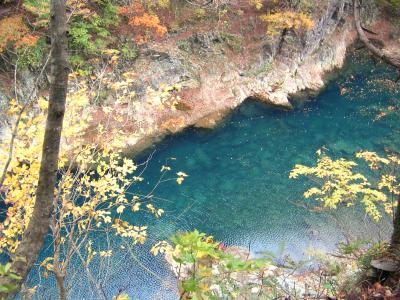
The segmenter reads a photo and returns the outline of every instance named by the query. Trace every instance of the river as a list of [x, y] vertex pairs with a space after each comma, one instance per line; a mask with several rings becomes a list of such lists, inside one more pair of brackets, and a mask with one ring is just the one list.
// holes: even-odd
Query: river
[[[167, 164], [173, 168], [173, 172], [183, 171], [189, 175], [181, 186], [172, 181], [161, 184], [154, 194], [159, 199], [154, 202], [167, 212], [159, 221], [153, 217], [134, 214], [128, 216], [134, 224], [148, 224], [150, 238], [145, 245], [135, 247], [135, 257], [127, 253], [118, 242], [111, 243], [115, 254], [108, 268], [96, 270], [97, 275], [106, 272], [112, 275], [106, 281], [104, 289], [109, 298], [123, 288], [134, 299], [176, 299], [176, 284], [172, 274], [161, 257], [155, 258], [147, 251], [154, 241], [164, 239], [178, 231], [198, 229], [211, 235], [229, 245], [240, 245], [251, 249], [252, 255], [257, 256], [264, 250], [276, 251], [282, 240], [286, 245], [286, 252], [296, 258], [304, 257], [304, 251], [310, 246], [329, 250], [346, 237], [385, 238], [390, 234], [390, 224], [387, 219], [378, 225], [371, 222], [358, 207], [329, 213], [315, 213], [304, 207], [304, 203], [313, 204], [312, 200], [305, 201], [301, 195], [311, 183], [305, 178], [294, 180], [288, 178], [289, 173], [296, 163], [312, 165], [316, 160], [316, 150], [324, 146], [332, 157], [354, 159], [354, 153], [362, 149], [383, 153], [385, 148], [400, 150], [399, 115], [400, 84], [395, 87], [387, 82], [396, 75], [384, 66], [367, 61], [362, 55], [349, 57], [345, 68], [317, 97], [294, 101], [296, 108], [290, 111], [279, 110], [249, 100], [232, 113], [214, 130], [187, 129], [182, 133], [169, 137], [136, 159], [139, 164], [153, 154], [143, 176], [145, 180], [131, 191], [144, 193], [150, 190], [159, 178], [161, 166]], [[72, 279], [71, 299], [97, 299], [90, 291], [90, 285], [82, 272]], [[40, 291], [49, 297], [54, 292], [54, 281], [42, 279]], [[38, 284], [36, 270], [31, 273], [31, 284]], [[359, 170], [369, 172], [365, 164], [360, 163]]]

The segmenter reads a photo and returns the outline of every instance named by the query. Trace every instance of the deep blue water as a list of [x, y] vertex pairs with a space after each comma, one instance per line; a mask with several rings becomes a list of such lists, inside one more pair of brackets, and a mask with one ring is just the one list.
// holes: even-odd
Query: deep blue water
[[[250, 246], [254, 256], [261, 250], [276, 250], [281, 241], [286, 241], [286, 252], [299, 259], [307, 247], [314, 246], [328, 250], [345, 237], [379, 238], [389, 236], [390, 224], [387, 219], [378, 225], [369, 221], [358, 208], [337, 211], [329, 214], [314, 213], [305, 208], [302, 193], [310, 184], [306, 179], [288, 180], [289, 173], [296, 163], [313, 164], [316, 160], [315, 151], [324, 146], [332, 156], [354, 159], [354, 152], [365, 149], [382, 153], [385, 148], [400, 150], [399, 129], [399, 113], [390, 111], [389, 106], [399, 106], [400, 88], [391, 88], [384, 79], [395, 79], [395, 74], [384, 66], [375, 65], [352, 55], [339, 77], [332, 81], [318, 97], [296, 102], [296, 109], [289, 111], [278, 110], [259, 103], [247, 101], [224, 120], [216, 130], [203, 130], [189, 129], [182, 133], [167, 138], [151, 150], [155, 152], [144, 174], [145, 181], [131, 192], [148, 192], [159, 178], [161, 165], [167, 164], [173, 168], [173, 172], [183, 171], [189, 175], [181, 186], [172, 181], [164, 183], [155, 191], [157, 205], [167, 212], [159, 221], [149, 217], [143, 219], [134, 214], [128, 217], [135, 223], [149, 225], [149, 242], [144, 246], [135, 247], [137, 259], [150, 270], [146, 270], [114, 241], [116, 254], [110, 266], [96, 271], [99, 275], [108, 272], [112, 275], [104, 288], [110, 297], [121, 288], [129, 292], [133, 299], [177, 299], [174, 278], [161, 258], [154, 258], [148, 252], [149, 245], [159, 239], [164, 239], [177, 231], [197, 229], [210, 234], [230, 245]], [[81, 272], [74, 280], [72, 299], [97, 298], [88, 291], [88, 284]], [[148, 157], [147, 153], [136, 159], [139, 163]], [[360, 170], [367, 170], [366, 165], [360, 164]], [[381, 112], [387, 113], [383, 118], [377, 118]]]

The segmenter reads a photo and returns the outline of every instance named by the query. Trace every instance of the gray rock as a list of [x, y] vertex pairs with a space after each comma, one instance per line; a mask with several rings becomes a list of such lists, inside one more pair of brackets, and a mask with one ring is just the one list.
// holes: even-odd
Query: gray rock
[[381, 270], [389, 272], [394, 272], [398, 270], [399, 270], [399, 262], [395, 260], [388, 258], [383, 258], [381, 259], [372, 260], [371, 262], [371, 266], [379, 270]]

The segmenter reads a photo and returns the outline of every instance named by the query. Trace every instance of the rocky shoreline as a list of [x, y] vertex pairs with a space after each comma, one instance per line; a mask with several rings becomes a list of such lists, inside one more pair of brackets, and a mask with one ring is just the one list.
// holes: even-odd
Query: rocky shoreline
[[[326, 5], [312, 30], [301, 34], [291, 31], [277, 37], [267, 37], [262, 28], [241, 28], [242, 36], [246, 36], [236, 51], [231, 50], [228, 37], [217, 30], [207, 30], [184, 36], [172, 36], [163, 43], [154, 43], [143, 49], [139, 59], [129, 68], [140, 74], [133, 87], [133, 91], [142, 96], [136, 98], [122, 114], [130, 119], [131, 129], [124, 137], [127, 152], [135, 154], [144, 150], [167, 135], [176, 133], [190, 126], [201, 128], [213, 128], [227, 114], [248, 98], [286, 109], [292, 109], [289, 97], [305, 91], [317, 92], [324, 87], [325, 77], [329, 72], [341, 68], [345, 60], [348, 47], [355, 41], [356, 35], [351, 16], [351, 8], [344, 1], [332, 0]], [[179, 106], [160, 109], [158, 103], [153, 103], [142, 93], [149, 85], [155, 89], [162, 84], [170, 86], [178, 84], [183, 88], [172, 96]], [[239, 35], [230, 34], [230, 39], [238, 38]], [[112, 98], [105, 102], [111, 103]]]
[[[353, 10], [347, 1], [330, 0], [320, 6], [313, 29], [303, 32], [288, 30], [277, 36], [266, 36], [265, 26], [256, 15], [241, 16], [252, 20], [242, 25], [240, 18], [230, 24], [231, 30], [223, 30], [211, 22], [208, 27], [196, 28], [185, 32], [173, 33], [163, 41], [151, 43], [140, 49], [140, 55], [135, 61], [127, 63], [122, 70], [111, 72], [106, 76], [109, 81], [118, 81], [122, 72], [131, 72], [136, 74], [128, 92], [136, 94], [123, 104], [116, 104], [116, 94], [109, 90], [104, 90], [101, 104], [111, 107], [113, 111], [110, 115], [120, 115], [124, 121], [118, 121], [103, 113], [101, 106], [90, 106], [85, 113], [87, 117], [92, 116], [91, 129], [107, 122], [107, 131], [100, 137], [87, 137], [101, 145], [115, 138], [115, 132], [118, 131], [120, 147], [130, 154], [139, 153], [167, 135], [176, 133], [190, 126], [201, 128], [213, 128], [231, 111], [249, 98], [286, 109], [291, 109], [290, 97], [299, 93], [319, 91], [324, 86], [326, 74], [342, 67], [346, 57], [347, 48], [357, 39], [351, 15]], [[155, 91], [162, 86], [178, 86], [180, 90], [173, 90], [167, 99], [149, 96], [147, 91], [150, 86]]]
[[[268, 290], [272, 294], [281, 294], [276, 299], [308, 299], [335, 299], [332, 294], [329, 298], [330, 291], [321, 284], [324, 272], [317, 262], [291, 267], [282, 262], [282, 266], [277, 263], [268, 263], [259, 270], [243, 272], [228, 272], [221, 274], [221, 270], [225, 267], [221, 262], [216, 261], [209, 257], [202, 259], [203, 264], [211, 266], [212, 274], [215, 278], [229, 278], [229, 281], [233, 281], [243, 292], [247, 287], [247, 292], [235, 299], [259, 299], [263, 291]], [[183, 265], [176, 262], [171, 253], [165, 253], [165, 261], [176, 278], [179, 289], [184, 281], [190, 279], [193, 275], [193, 264], [189, 264]], [[350, 278], [359, 276], [360, 270], [354, 266], [351, 259], [343, 257], [339, 258], [324, 254], [328, 258], [333, 262], [342, 267], [341, 272]], [[244, 261], [248, 261], [250, 256], [250, 252], [242, 247], [230, 246], [223, 251], [228, 255], [232, 255]], [[210, 293], [225, 299], [221, 287], [217, 284], [213, 284], [208, 287]], [[270, 282], [269, 290], [265, 285], [265, 282]]]

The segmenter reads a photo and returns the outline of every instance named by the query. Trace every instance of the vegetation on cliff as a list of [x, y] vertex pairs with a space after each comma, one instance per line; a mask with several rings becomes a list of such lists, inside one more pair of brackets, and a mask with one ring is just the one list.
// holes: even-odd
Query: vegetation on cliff
[[[107, 49], [117, 49], [121, 51], [125, 59], [134, 59], [138, 56], [137, 50], [139, 46], [150, 41], [162, 39], [167, 32], [178, 32], [184, 30], [192, 23], [203, 23], [209, 20], [216, 21], [220, 29], [227, 30], [233, 19], [240, 18], [244, 14], [244, 10], [252, 9], [247, 5], [241, 6], [234, 3], [225, 2], [195, 3], [191, 5], [185, 1], [130, 1], [126, 3], [122, 1], [106, 0], [93, 2], [75, 1], [66, 1], [69, 23], [68, 38], [71, 66], [82, 74], [89, 75], [93, 69], [93, 64], [98, 64]], [[1, 11], [3, 16], [0, 25], [2, 64], [5, 68], [17, 64], [21, 67], [39, 68], [44, 60], [49, 49], [48, 42], [48, 34], [49, 0], [26, 0], [21, 3], [12, 1], [6, 1], [5, 8]], [[299, 4], [295, 4], [290, 1], [276, 1], [263, 6], [261, 2], [254, 2], [254, 14], [264, 20], [268, 33], [278, 34], [284, 29], [307, 30], [313, 26], [311, 5], [304, 1]]]
[[[0, 292], [3, 297], [12, 297], [17, 293], [37, 259], [46, 238], [51, 240], [50, 254], [38, 261], [40, 272], [44, 278], [55, 276], [60, 299], [67, 299], [70, 287], [66, 286], [72, 260], [79, 260], [100, 300], [107, 298], [102, 288], [91, 275], [90, 265], [95, 263], [105, 269], [106, 259], [114, 254], [108, 247], [96, 251], [93, 247], [97, 233], [129, 240], [128, 248], [147, 240], [147, 224], [134, 224], [126, 213], [148, 213], [159, 219], [165, 212], [153, 202], [153, 193], [143, 195], [129, 192], [133, 185], [143, 180], [142, 174], [135, 174], [137, 166], [122, 154], [123, 143], [117, 138], [124, 129], [122, 124], [128, 123], [122, 112], [136, 95], [130, 88], [135, 84], [136, 74], [122, 71], [124, 65], [137, 59], [141, 49], [174, 33], [184, 34], [186, 27], [200, 28], [213, 23], [220, 30], [219, 39], [225, 42], [232, 52], [240, 52], [242, 37], [230, 33], [231, 27], [241, 22], [254, 22], [254, 16], [263, 24], [263, 33], [277, 40], [280, 48], [290, 32], [304, 35], [314, 28], [319, 6], [311, 0], [291, 1], [232, 1], [127, 1], [33, 0], [17, 1], [3, 0], [0, 10], [0, 65], [5, 77], [12, 79], [14, 87], [4, 115], [12, 130], [3, 137], [0, 147], [0, 193], [3, 209], [0, 239], [0, 250], [9, 262], [0, 267]], [[318, 297], [327, 296], [348, 297], [343, 287], [348, 284], [348, 269], [343, 266], [349, 261], [357, 261], [355, 268], [360, 269], [376, 257], [384, 255], [397, 262], [400, 239], [400, 215], [395, 199], [400, 193], [397, 170], [400, 162], [396, 151], [383, 158], [374, 153], [363, 151], [356, 156], [367, 161], [373, 171], [382, 171], [380, 180], [375, 186], [362, 174], [352, 172], [357, 163], [340, 159], [336, 161], [321, 153], [316, 168], [297, 165], [291, 174], [292, 179], [304, 174], [318, 180], [320, 184], [306, 191], [304, 197], [316, 197], [327, 208], [335, 208], [340, 205], [352, 206], [357, 200], [362, 202], [368, 215], [377, 222], [383, 212], [393, 215], [394, 231], [390, 246], [374, 245], [370, 248], [351, 244], [342, 247], [340, 254], [346, 262], [333, 262], [324, 256], [315, 254], [321, 265], [307, 273], [314, 284], [325, 275], [322, 287], [311, 289]], [[287, 257], [270, 255], [256, 260], [231, 252], [211, 237], [197, 231], [174, 235], [172, 245], [164, 241], [158, 242], [152, 249], [153, 254], [166, 253], [179, 268], [180, 299], [246, 298], [249, 293], [266, 299], [296, 295], [296, 291], [286, 290], [282, 280], [286, 275], [283, 269], [300, 269], [299, 265]], [[150, 87], [144, 92], [158, 109], [189, 110], [177, 94], [183, 86], [162, 84], [156, 89]], [[31, 92], [25, 99], [17, 92], [18, 76], [23, 69], [36, 74], [39, 81], [49, 88], [49, 97], [44, 87], [35, 98]], [[154, 191], [160, 183], [172, 181], [180, 186], [188, 175], [179, 169], [173, 176], [171, 167], [167, 163], [161, 166], [159, 181], [154, 183]], [[397, 67], [397, 58], [381, 54], [383, 50], [371, 47], [359, 22], [358, 6], [354, 6], [359, 36], [372, 53]], [[88, 107], [98, 105], [97, 100], [103, 96], [103, 85], [112, 90], [115, 106], [99, 105], [96, 112], [84, 118]], [[181, 118], [172, 118], [160, 124], [174, 133], [185, 125]], [[106, 120], [105, 125], [93, 128], [92, 117]], [[120, 69], [118, 79], [106, 77], [112, 69]], [[399, 7], [398, 1], [384, 1], [385, 6]], [[181, 38], [179, 48], [186, 49], [185, 40]], [[347, 274], [344, 280], [338, 280], [343, 271]], [[29, 289], [22, 292], [33, 295], [35, 290]], [[181, 267], [185, 268], [186, 275], [181, 277]], [[115, 299], [125, 299], [121, 292]]]

